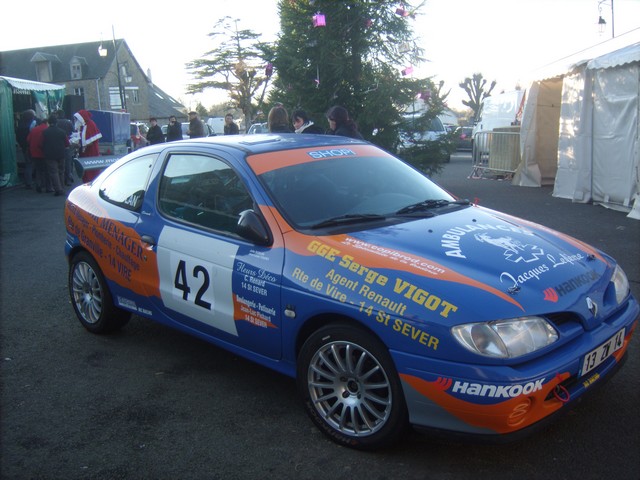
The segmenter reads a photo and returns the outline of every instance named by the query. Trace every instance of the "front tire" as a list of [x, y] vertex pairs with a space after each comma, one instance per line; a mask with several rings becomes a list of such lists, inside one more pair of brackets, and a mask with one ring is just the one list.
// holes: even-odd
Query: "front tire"
[[107, 333], [120, 329], [130, 320], [131, 313], [117, 308], [113, 302], [111, 295], [101, 270], [93, 258], [87, 252], [81, 252], [73, 256], [70, 265], [68, 282], [70, 297], [75, 312], [82, 325], [91, 332], [100, 334]]
[[392, 360], [385, 346], [374, 336], [365, 330], [344, 324], [323, 327], [310, 336], [304, 344], [298, 357], [297, 376], [298, 387], [308, 414], [321, 431], [334, 441], [342, 445], [362, 450], [373, 450], [389, 446], [397, 441], [408, 425], [408, 417], [401, 385]]

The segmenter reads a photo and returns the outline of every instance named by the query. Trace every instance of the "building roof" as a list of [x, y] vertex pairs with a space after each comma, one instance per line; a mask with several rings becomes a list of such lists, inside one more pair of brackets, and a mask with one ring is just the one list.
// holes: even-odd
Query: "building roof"
[[[38, 47], [18, 50], [0, 52], [0, 75], [10, 75], [14, 77], [31, 80], [37, 80], [33, 61], [51, 60], [52, 68], [52, 80], [57, 83], [72, 81], [69, 65], [74, 58], [83, 60], [84, 65], [83, 72], [83, 79], [96, 79], [104, 77], [113, 62], [113, 42], [88, 42], [76, 44]], [[107, 49], [108, 55], [103, 58], [96, 54], [100, 45]], [[121, 45], [128, 49], [125, 40], [115, 40], [119, 49]]]
[[[74, 62], [82, 65], [82, 80], [97, 80], [105, 77], [109, 71], [114, 61], [115, 45], [118, 51], [124, 48], [135, 63], [135, 67], [143, 77], [149, 88], [149, 115], [159, 118], [167, 118], [173, 114], [185, 118], [183, 105], [152, 83], [133, 55], [124, 39], [115, 40], [40, 47], [0, 52], [0, 76], [9, 76], [21, 79], [34, 81], [38, 80], [34, 62], [41, 61], [49, 61], [51, 65], [52, 83], [60, 84], [77, 81], [72, 75], [69, 65]], [[106, 51], [106, 56], [97, 55], [100, 48]]]
[[172, 116], [176, 116], [176, 118], [187, 118], [187, 116], [184, 112], [184, 106], [168, 94], [166, 93], [154, 84], [150, 83], [149, 96], [149, 107], [150, 117], [163, 118], [168, 118]]

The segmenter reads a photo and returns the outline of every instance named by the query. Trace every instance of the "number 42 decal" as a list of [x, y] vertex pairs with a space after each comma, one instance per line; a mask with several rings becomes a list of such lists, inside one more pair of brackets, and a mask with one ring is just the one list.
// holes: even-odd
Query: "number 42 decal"
[[174, 287], [178, 290], [182, 291], [182, 299], [186, 301], [190, 301], [189, 296], [191, 292], [191, 288], [189, 285], [193, 279], [195, 283], [200, 285], [196, 292], [194, 303], [198, 306], [211, 311], [211, 303], [204, 300], [204, 296], [207, 292], [210, 286], [210, 276], [208, 270], [201, 265], [195, 265], [192, 270], [190, 276], [187, 272], [186, 263], [184, 260], [180, 260], [177, 266], [174, 279]]

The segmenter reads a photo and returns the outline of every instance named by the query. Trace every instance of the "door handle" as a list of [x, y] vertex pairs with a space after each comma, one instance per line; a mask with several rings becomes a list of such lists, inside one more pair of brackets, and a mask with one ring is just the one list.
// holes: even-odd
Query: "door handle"
[[141, 240], [146, 243], [154, 246], [156, 245], [156, 241], [154, 237], [145, 234], [141, 236]]

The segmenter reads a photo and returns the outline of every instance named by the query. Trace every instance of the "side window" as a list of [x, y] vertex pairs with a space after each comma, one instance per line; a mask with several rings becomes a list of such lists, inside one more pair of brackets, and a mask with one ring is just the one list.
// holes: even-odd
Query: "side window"
[[194, 154], [176, 154], [169, 157], [161, 180], [158, 205], [161, 213], [175, 219], [227, 234], [235, 234], [240, 213], [252, 207], [253, 202], [241, 179], [229, 165], [217, 158]]
[[153, 164], [158, 154], [141, 156], [124, 164], [111, 173], [102, 183], [100, 187], [100, 196], [106, 201], [131, 210], [137, 210], [141, 207], [149, 175], [152, 169]]

